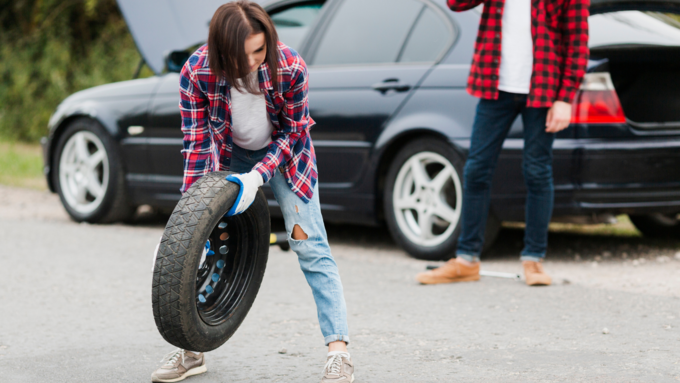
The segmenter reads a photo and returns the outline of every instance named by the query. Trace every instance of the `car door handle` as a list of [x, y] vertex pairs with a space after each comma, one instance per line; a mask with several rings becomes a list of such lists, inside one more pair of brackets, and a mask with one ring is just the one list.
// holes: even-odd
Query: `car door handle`
[[394, 90], [397, 92], [403, 92], [407, 91], [411, 89], [411, 85], [400, 82], [399, 79], [393, 79], [387, 79], [380, 83], [373, 84], [371, 87], [372, 89], [380, 92], [383, 94], [390, 90]]

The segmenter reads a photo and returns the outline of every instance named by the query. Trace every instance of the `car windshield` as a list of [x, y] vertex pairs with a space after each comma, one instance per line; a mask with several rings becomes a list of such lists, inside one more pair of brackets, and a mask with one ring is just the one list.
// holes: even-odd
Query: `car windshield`
[[274, 13], [271, 16], [279, 36], [279, 40], [295, 50], [299, 49], [299, 45], [321, 9], [322, 4], [311, 4], [292, 7], [280, 12]]
[[589, 18], [590, 30], [590, 40], [589, 44], [591, 48], [611, 46], [634, 45], [680, 46], [680, 19], [678, 15], [655, 12], [628, 11], [613, 12], [593, 15]]

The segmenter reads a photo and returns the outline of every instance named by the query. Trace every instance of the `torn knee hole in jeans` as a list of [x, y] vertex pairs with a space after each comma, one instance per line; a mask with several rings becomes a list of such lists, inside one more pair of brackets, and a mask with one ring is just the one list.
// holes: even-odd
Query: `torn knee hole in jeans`
[[[293, 229], [291, 235], [291, 239], [299, 241], [303, 241], [308, 239], [308, 236], [301, 227], [297, 224], [296, 224]], [[297, 210], [297, 205], [296, 208]]]

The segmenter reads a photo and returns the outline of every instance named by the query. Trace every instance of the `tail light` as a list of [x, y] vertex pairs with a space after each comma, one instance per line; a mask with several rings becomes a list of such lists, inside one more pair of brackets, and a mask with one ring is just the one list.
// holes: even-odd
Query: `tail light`
[[613, 85], [609, 72], [602, 72], [600, 73], [589, 73], [584, 76], [583, 82], [573, 102], [572, 115], [571, 123], [580, 124], [602, 124], [625, 123], [626, 119], [619, 99]]

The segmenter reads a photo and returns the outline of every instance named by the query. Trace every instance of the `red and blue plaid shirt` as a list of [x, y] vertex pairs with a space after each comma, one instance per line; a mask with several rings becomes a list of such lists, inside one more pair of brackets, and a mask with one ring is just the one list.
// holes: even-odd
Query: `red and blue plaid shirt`
[[[316, 158], [309, 131], [314, 122], [309, 114], [308, 101], [308, 74], [306, 64], [298, 53], [279, 42], [278, 48], [279, 62], [278, 87], [274, 90], [268, 65], [263, 62], [258, 71], [259, 85], [265, 96], [267, 110], [274, 129], [267, 153], [264, 159], [253, 168], [262, 175], [265, 184], [279, 168], [292, 191], [305, 202], [310, 202], [317, 181]], [[184, 177], [181, 192], [183, 193], [202, 176], [211, 171], [229, 170], [232, 149], [231, 106], [230, 86], [224, 79], [218, 79], [209, 69], [207, 45], [203, 45], [187, 61], [180, 74], [180, 108], [184, 138]]]
[[[571, 103], [585, 73], [589, 54], [588, 43], [588, 32], [589, 0], [531, 0], [531, 29], [533, 40], [534, 61], [530, 89], [527, 102], [527, 107], [550, 107], [555, 100]], [[475, 7], [483, 3], [484, 7], [480, 23], [467, 90], [471, 95], [487, 99], [497, 99], [501, 50], [502, 18], [505, 0], [447, 0], [448, 6], [454, 11], [464, 11]]]

